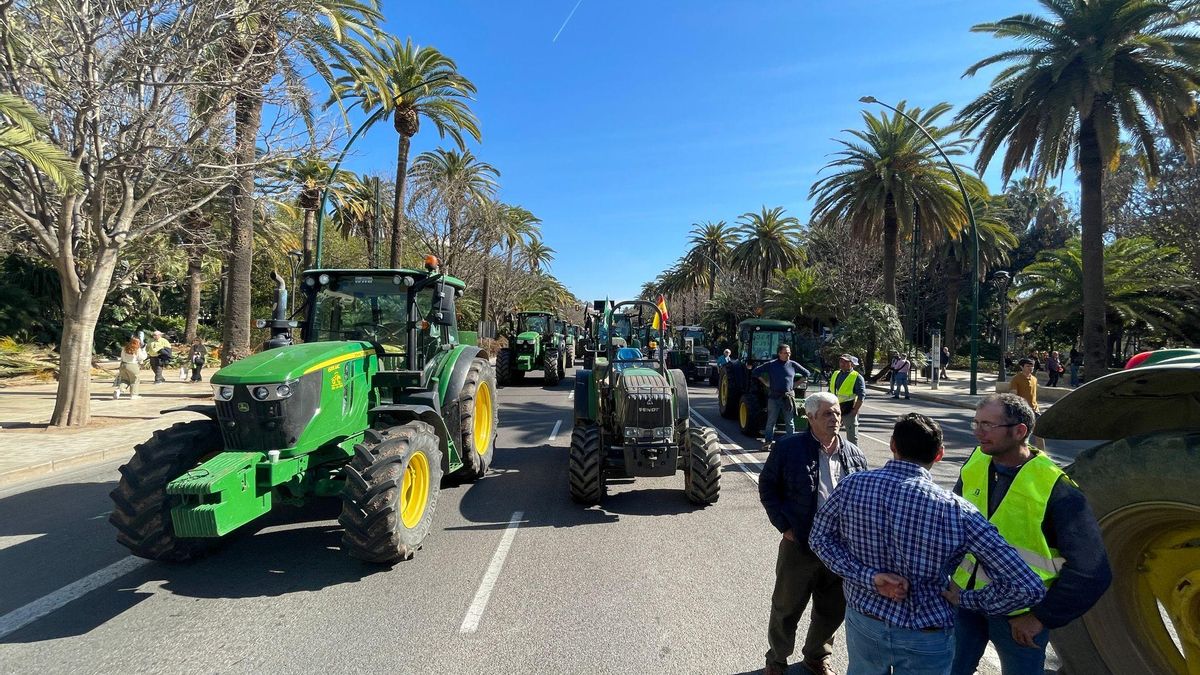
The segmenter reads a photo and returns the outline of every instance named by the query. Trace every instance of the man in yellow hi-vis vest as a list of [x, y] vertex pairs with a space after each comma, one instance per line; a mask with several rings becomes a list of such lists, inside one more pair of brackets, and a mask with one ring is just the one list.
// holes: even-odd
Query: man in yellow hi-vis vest
[[850, 354], [842, 354], [839, 358], [839, 368], [831, 377], [829, 384], [829, 391], [837, 396], [839, 400], [842, 418], [842, 428], [846, 431], [846, 440], [853, 444], [858, 445], [858, 423], [857, 416], [865, 397], [865, 379], [853, 368], [859, 365], [858, 359]]
[[[1111, 583], [1111, 572], [1097, 522], [1080, 490], [1047, 455], [1031, 447], [1028, 442], [1034, 426], [1034, 411], [1024, 399], [1012, 393], [985, 397], [978, 406], [973, 424], [978, 446], [962, 469], [955, 491], [981, 511], [1047, 586], [1046, 596], [1037, 605], [1006, 616], [988, 616], [960, 608], [956, 622], [954, 663], [951, 671], [954, 675], [974, 673], [989, 640], [994, 643], [1005, 675], [1043, 672], [1049, 630], [1072, 622], [1091, 608]], [[953, 576], [956, 585], [964, 589], [979, 589], [988, 583], [986, 572], [968, 555]]]

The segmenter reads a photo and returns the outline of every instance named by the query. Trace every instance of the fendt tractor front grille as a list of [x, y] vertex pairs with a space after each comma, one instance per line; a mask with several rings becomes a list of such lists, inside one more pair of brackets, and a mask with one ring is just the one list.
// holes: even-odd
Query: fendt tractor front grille
[[641, 430], [648, 430], [668, 428], [673, 426], [671, 411], [672, 392], [665, 379], [659, 375], [627, 375], [622, 377], [617, 393], [618, 424], [626, 429], [635, 428], [639, 430], [638, 440], [643, 440]]

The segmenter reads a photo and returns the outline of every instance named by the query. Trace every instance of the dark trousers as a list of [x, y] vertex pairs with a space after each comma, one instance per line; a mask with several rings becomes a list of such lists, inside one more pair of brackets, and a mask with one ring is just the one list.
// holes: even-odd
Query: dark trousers
[[201, 373], [202, 365], [193, 365], [191, 372], [191, 381], [196, 382], [201, 381]]
[[786, 667], [788, 657], [794, 652], [798, 625], [811, 597], [812, 609], [807, 637], [801, 651], [804, 659], [818, 662], [832, 654], [833, 636], [844, 620], [846, 607], [841, 578], [832, 572], [806, 547], [783, 538], [780, 543], [776, 568], [776, 581], [774, 589], [768, 631], [769, 650], [766, 654], [766, 664]]
[[1055, 370], [1053, 370], [1048, 372], [1048, 381], [1047, 386], [1052, 387], [1058, 386], [1058, 382], [1062, 374]]
[[154, 375], [154, 383], [165, 382], [165, 378], [163, 376], [163, 367], [164, 365], [160, 357], [152, 357], [149, 359]]

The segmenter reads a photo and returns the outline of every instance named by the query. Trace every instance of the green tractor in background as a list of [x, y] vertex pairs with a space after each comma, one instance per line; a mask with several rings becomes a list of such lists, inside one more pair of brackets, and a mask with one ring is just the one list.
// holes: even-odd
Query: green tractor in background
[[572, 354], [572, 363], [576, 360], [582, 360], [586, 352], [587, 347], [585, 331], [583, 327], [575, 324], [569, 324], [567, 329], [568, 331], [567, 335]]
[[[736, 419], [743, 434], [752, 437], [757, 437], [762, 434], [766, 420], [767, 385], [761, 380], [750, 375], [754, 368], [776, 358], [780, 344], [795, 345], [796, 337], [793, 322], [767, 319], [746, 319], [738, 325], [738, 356], [723, 366], [720, 373], [718, 387], [718, 405], [721, 416], [730, 419]], [[797, 376], [794, 383], [794, 390], [798, 406], [795, 418], [797, 430], [807, 428], [801, 405], [807, 391], [807, 379]]]
[[574, 404], [575, 422], [568, 454], [568, 480], [571, 499], [583, 504], [597, 504], [605, 497], [607, 477], [671, 476], [682, 469], [685, 496], [695, 504], [713, 504], [719, 497], [721, 468], [720, 445], [715, 429], [691, 426], [687, 381], [682, 371], [665, 366], [665, 349], [657, 349], [657, 357], [650, 358], [638, 347], [629, 346], [630, 341], [648, 345], [661, 338], [648, 322], [640, 322], [645, 310], [661, 312], [652, 302], [626, 300], [605, 313], [598, 323], [599, 340], [594, 369], [582, 369], [576, 372]]
[[575, 339], [572, 333], [572, 326], [563, 320], [556, 321], [556, 335], [560, 338], [562, 346], [563, 360], [566, 368], [573, 368], [575, 357]]
[[565, 375], [566, 359], [563, 336], [557, 332], [560, 322], [552, 311], [531, 311], [509, 316], [509, 346], [498, 351], [496, 362], [496, 371], [500, 385], [508, 385], [523, 379], [526, 372], [541, 369], [544, 373], [544, 384], [551, 386], [557, 385]]
[[[286, 319], [286, 287], [279, 276], [274, 320], [258, 324], [273, 331], [266, 350], [223, 368], [211, 377], [215, 405], [201, 408], [211, 419], [178, 423], [137, 446], [111, 496], [115, 504], [109, 520], [118, 529], [117, 541], [140, 557], [179, 562], [207, 552], [225, 536], [283, 504], [301, 505], [319, 497], [342, 497], [343, 547], [351, 556], [385, 564], [410, 558], [429, 533], [443, 476], [453, 475], [470, 482], [484, 476], [492, 462], [497, 425], [495, 373], [479, 347], [459, 343], [454, 300], [464, 292], [464, 282], [438, 272], [432, 257], [424, 270], [312, 270], [304, 272], [305, 319], [299, 323]], [[291, 345], [291, 329], [300, 325], [304, 343]]]
[[674, 344], [668, 355], [668, 364], [670, 368], [683, 370], [689, 384], [696, 382], [715, 382], [716, 369], [711, 351], [707, 348], [708, 338], [706, 331], [701, 326], [676, 326], [673, 334]]

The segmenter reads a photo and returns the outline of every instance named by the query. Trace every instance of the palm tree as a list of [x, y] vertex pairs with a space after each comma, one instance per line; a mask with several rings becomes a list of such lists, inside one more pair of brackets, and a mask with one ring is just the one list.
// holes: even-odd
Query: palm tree
[[737, 234], [723, 221], [715, 222], [707, 221], [702, 224], [693, 224], [689, 240], [692, 245], [685, 257], [707, 272], [708, 298], [711, 302], [715, 295], [717, 274], [728, 262], [729, 253], [737, 243]]
[[323, 189], [329, 201], [336, 204], [344, 198], [354, 179], [352, 175], [340, 170], [330, 181], [330, 165], [323, 159], [316, 157], [298, 157], [287, 161], [274, 172], [280, 178], [298, 187], [296, 204], [303, 213], [302, 264], [306, 270], [312, 266], [315, 247], [315, 228], [317, 211], [320, 204]]
[[456, 62], [433, 47], [417, 47], [410, 38], [403, 42], [391, 37], [376, 49], [370, 62], [340, 68], [346, 73], [338, 78], [333, 90], [335, 99], [355, 99], [365, 114], [381, 107], [388, 112], [380, 119], [391, 118], [398, 135], [396, 181], [391, 228], [391, 243], [390, 265], [394, 268], [401, 264], [405, 191], [411, 138], [418, 133], [422, 117], [433, 123], [441, 138], [449, 136], [460, 149], [465, 149], [464, 133], [479, 141], [481, 137], [478, 121], [466, 103], [476, 90], [475, 86], [458, 72]]
[[445, 269], [451, 270], [461, 243], [460, 225], [465, 212], [473, 205], [488, 201], [497, 190], [499, 171], [493, 166], [476, 158], [470, 150], [439, 150], [421, 153], [413, 163], [409, 174], [414, 183], [413, 200], [431, 198], [443, 208], [447, 219]]
[[[980, 268], [974, 271], [982, 283], [987, 279], [989, 271], [1008, 265], [1010, 253], [1017, 245], [1018, 239], [999, 218], [998, 199], [989, 202], [973, 205], [977, 214], [976, 223], [979, 230]], [[945, 265], [946, 297], [946, 315], [944, 331], [944, 344], [955, 350], [956, 324], [959, 296], [964, 278], [964, 260], [969, 260], [974, 253], [974, 243], [968, 232], [961, 231], [955, 235], [943, 234], [940, 246]]]
[[334, 210], [333, 215], [333, 224], [344, 239], [360, 237], [366, 241], [367, 263], [370, 268], [378, 269], [381, 262], [379, 253], [380, 233], [376, 228], [376, 212], [380, 205], [377, 198], [376, 182], [380, 179], [376, 176], [347, 174], [342, 180], [337, 190], [329, 193]]
[[[817, 220], [841, 220], [849, 223], [853, 237], [874, 239], [883, 236], [884, 301], [896, 306], [896, 274], [900, 237], [914, 230], [914, 215], [919, 208], [923, 224], [932, 229], [956, 233], [967, 221], [957, 183], [934, 146], [919, 128], [899, 113], [876, 115], [863, 111], [866, 130], [847, 130], [855, 139], [837, 141], [845, 147], [824, 168], [837, 171], [813, 184], [809, 197], [815, 200], [812, 217]], [[917, 107], [906, 111], [918, 121], [950, 156], [963, 155], [969, 147], [968, 141], [960, 137], [958, 125], [937, 126], [938, 119], [950, 109], [949, 103], [940, 103], [925, 111]], [[987, 194], [982, 181], [960, 168], [964, 183], [971, 194]], [[896, 107], [904, 112], [907, 104], [902, 100]]]
[[739, 218], [740, 225], [735, 231], [742, 239], [729, 254], [731, 263], [749, 274], [759, 273], [762, 285], [758, 295], [760, 305], [764, 302], [766, 289], [772, 273], [800, 263], [803, 259], [803, 250], [800, 245], [801, 225], [795, 217], [784, 215], [783, 206], [768, 210], [764, 205], [759, 213], [747, 212]]
[[222, 47], [231, 72], [237, 72], [242, 81], [234, 100], [234, 150], [232, 160], [238, 169], [231, 196], [230, 243], [222, 361], [226, 364], [249, 355], [250, 301], [250, 283], [253, 255], [254, 196], [259, 135], [264, 104], [264, 89], [276, 74], [284, 75], [292, 102], [306, 119], [311, 119], [311, 105], [300, 75], [304, 67], [310, 67], [328, 83], [336, 80], [328, 62], [344, 62], [364, 55], [361, 43], [346, 39], [351, 36], [370, 42], [377, 33], [376, 21], [381, 18], [375, 0], [284, 0], [272, 3], [251, 3], [239, 0], [237, 10], [228, 14], [231, 28], [227, 42]]
[[[1115, 239], [1107, 246], [1104, 255], [1105, 270], [1106, 358], [1113, 342], [1111, 337], [1119, 334], [1123, 327], [1141, 322], [1170, 336], [1182, 337], [1177, 323], [1195, 310], [1197, 285], [1174, 247], [1160, 245], [1146, 236]], [[1010, 313], [1010, 320], [1019, 324], [1055, 324], [1074, 336], [1086, 320], [1086, 310], [1082, 305], [1086, 282], [1086, 264], [1083, 257], [1080, 238], [1070, 240], [1066, 248], [1041, 252], [1034, 263], [1022, 270], [1016, 279], [1016, 292], [1019, 302]]]
[[1122, 131], [1127, 132], [1143, 154], [1150, 175], [1157, 175], [1159, 155], [1154, 142], [1153, 127], [1160, 126], [1172, 142], [1194, 163], [1199, 121], [1195, 93], [1200, 86], [1200, 51], [1188, 12], [1177, 12], [1178, 3], [1143, 0], [1040, 0], [1051, 17], [1024, 14], [975, 26], [971, 30], [1018, 40], [1022, 46], [983, 59], [966, 70], [968, 77], [995, 63], [1006, 66], [992, 82], [990, 89], [963, 109], [959, 116], [971, 131], [981, 129], [976, 167], [983, 172], [1003, 145], [1007, 145], [1001, 172], [1005, 181], [1018, 169], [1030, 170], [1038, 179], [1058, 175], [1066, 169], [1072, 155], [1080, 173], [1083, 280], [1083, 342], [1085, 362], [1100, 375], [1107, 369], [1105, 338], [1104, 223], [1102, 192], [1105, 171], [1118, 161]]
[[41, 139], [51, 133], [44, 117], [25, 98], [9, 93], [0, 93], [0, 157], [9, 153], [15, 154], [42, 173], [61, 189], [68, 191], [80, 182], [81, 176], [74, 162], [66, 152], [52, 143]]
[[549, 247], [539, 238], [532, 238], [522, 245], [522, 257], [527, 269], [534, 273], [539, 273], [548, 268], [550, 263], [554, 260], [555, 249]]

